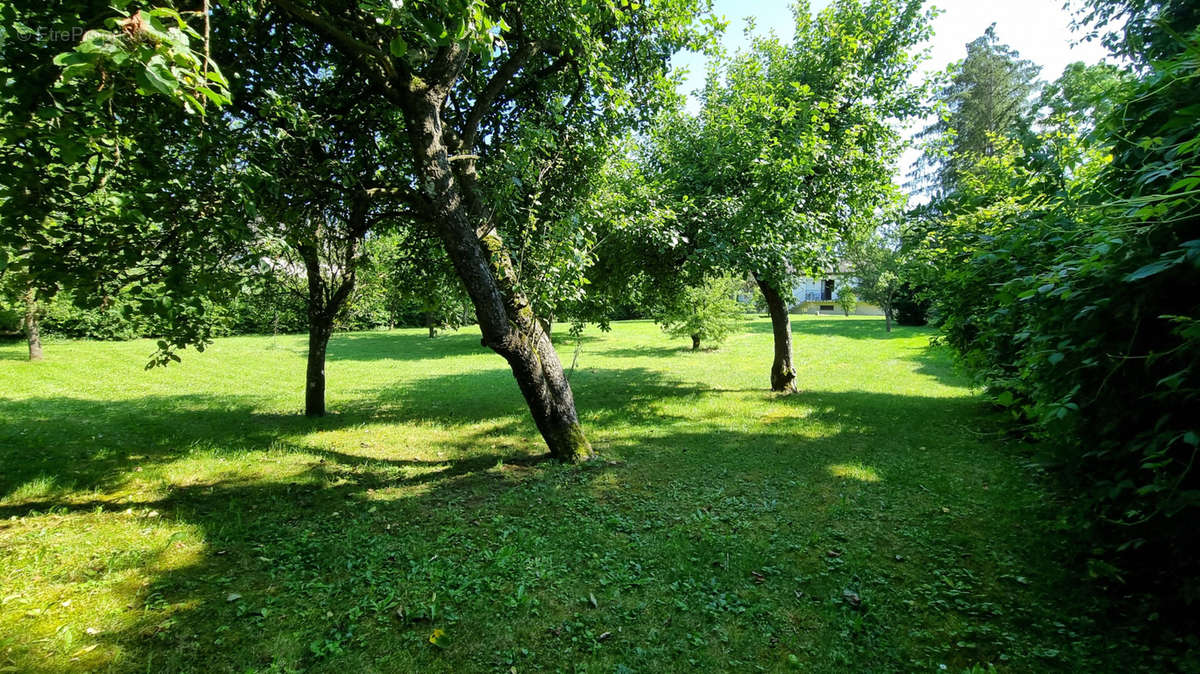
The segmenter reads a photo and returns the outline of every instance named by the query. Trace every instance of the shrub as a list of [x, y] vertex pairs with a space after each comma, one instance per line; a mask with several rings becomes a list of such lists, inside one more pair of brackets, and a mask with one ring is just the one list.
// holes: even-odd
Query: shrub
[[837, 291], [836, 304], [844, 313], [847, 316], [857, 308], [857, 297], [852, 289], [847, 286], [840, 286]]
[[922, 326], [928, 324], [928, 314], [932, 302], [924, 295], [924, 290], [909, 282], [905, 282], [900, 284], [893, 302], [893, 306], [896, 320], [900, 325], [911, 326]]
[[1074, 164], [1060, 181], [1028, 166], [1015, 148], [979, 160], [974, 179], [934, 246], [944, 262], [932, 290], [945, 340], [958, 352], [960, 361], [1024, 430], [1041, 439], [1079, 495], [1069, 512], [1076, 529], [1092, 538], [1089, 572], [1100, 581], [1158, 592], [1156, 612], [1166, 605], [1189, 606], [1200, 600], [1200, 542], [1193, 525], [1200, 512], [1200, 478], [1195, 463], [1200, 451], [1200, 429], [1194, 412], [1200, 408], [1200, 191], [1200, 90], [1194, 84], [1200, 65], [1200, 32], [1193, 30], [1175, 58], [1158, 61], [1111, 123], [1112, 159]]
[[741, 280], [728, 277], [711, 277], [703, 280], [700, 284], [683, 288], [662, 307], [655, 319], [669, 335], [676, 337], [691, 337], [693, 350], [698, 349], [704, 344], [714, 347], [724, 343], [742, 314], [742, 308], [736, 299], [736, 294], [741, 286]]

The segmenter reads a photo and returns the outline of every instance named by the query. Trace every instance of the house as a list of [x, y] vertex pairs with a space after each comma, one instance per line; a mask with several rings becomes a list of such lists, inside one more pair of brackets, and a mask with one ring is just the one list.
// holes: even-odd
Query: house
[[[840, 271], [831, 271], [819, 278], [800, 278], [793, 291], [794, 300], [791, 309], [792, 313], [819, 314], [838, 314], [843, 313], [836, 303], [839, 289], [847, 285], [854, 289], [858, 280], [849, 275], [849, 269], [845, 264], [839, 265]], [[877, 305], [867, 303], [859, 299], [852, 315], [881, 316], [885, 314]]]

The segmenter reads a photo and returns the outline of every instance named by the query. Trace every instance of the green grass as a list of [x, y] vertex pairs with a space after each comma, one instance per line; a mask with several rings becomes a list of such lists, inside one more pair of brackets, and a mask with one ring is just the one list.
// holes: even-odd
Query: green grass
[[[629, 322], [583, 338], [572, 380], [584, 425], [602, 460], [577, 468], [542, 461], [543, 447], [502, 358], [482, 349], [473, 329], [429, 341], [420, 330], [335, 335], [330, 348], [328, 418], [302, 418], [303, 336], [227, 338], [165, 370], [143, 371], [151, 343], [50, 342], [45, 363], [26, 363], [21, 344], [0, 345], [0, 671], [684, 671], [957, 671], [992, 662], [1000, 671], [1094, 670], [1130, 661], [1129, 648], [1094, 626], [1094, 610], [1056, 521], [1056, 498], [1020, 447], [1002, 443], [986, 408], [953, 373], [947, 352], [929, 346], [929, 331], [903, 327], [887, 335], [878, 319], [797, 317], [795, 350], [802, 394], [780, 397], [769, 392], [770, 322], [756, 318], [718, 351], [692, 353], [647, 322]], [[577, 346], [561, 334], [560, 353], [569, 367]]]

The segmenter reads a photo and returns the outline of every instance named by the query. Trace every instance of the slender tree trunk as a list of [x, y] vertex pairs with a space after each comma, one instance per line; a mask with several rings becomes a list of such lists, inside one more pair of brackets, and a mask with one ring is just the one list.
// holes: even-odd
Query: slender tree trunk
[[43, 359], [43, 354], [40, 336], [39, 309], [34, 288], [30, 287], [25, 294], [25, 307], [24, 326], [28, 343], [29, 361], [39, 361]]
[[310, 317], [305, 396], [305, 415], [311, 417], [320, 417], [326, 414], [325, 400], [326, 380], [325, 369], [328, 343], [332, 332], [332, 321], [323, 316]]
[[701, 346], [701, 336], [698, 334], [691, 335], [692, 343], [692, 350], [699, 350]]
[[426, 325], [428, 332], [428, 337], [433, 340], [436, 336], [436, 328], [434, 320], [434, 315], [432, 311], [425, 311]]
[[885, 316], [886, 332], [890, 333], [892, 330], [892, 313], [890, 309], [885, 310]]
[[472, 160], [455, 158], [460, 163], [452, 168], [449, 148], [445, 145], [439, 109], [441, 101], [433, 94], [427, 94], [423, 100], [407, 100], [406, 119], [422, 191], [429, 203], [442, 242], [475, 307], [483, 343], [506, 359], [552, 456], [567, 463], [588, 459], [593, 454], [579, 421], [571, 389], [558, 356], [522, 291], [510, 256], [478, 194]]
[[796, 371], [793, 364], [792, 347], [792, 334], [787, 302], [774, 284], [755, 275], [756, 280], [767, 304], [772, 322], [774, 345], [774, 357], [771, 373], [771, 387], [773, 391], [792, 393], [797, 392], [796, 379]]
[[301, 245], [297, 249], [305, 265], [308, 285], [308, 311], [309, 344], [307, 362], [305, 396], [305, 415], [311, 417], [325, 416], [326, 366], [327, 348], [335, 319], [348, 301], [355, 286], [357, 265], [360, 259], [360, 237], [366, 234], [365, 211], [362, 202], [356, 202], [351, 215], [351, 226], [353, 231], [346, 244], [344, 262], [346, 266], [339, 277], [335, 277], [331, 284], [323, 275], [320, 256], [315, 245], [308, 243]]

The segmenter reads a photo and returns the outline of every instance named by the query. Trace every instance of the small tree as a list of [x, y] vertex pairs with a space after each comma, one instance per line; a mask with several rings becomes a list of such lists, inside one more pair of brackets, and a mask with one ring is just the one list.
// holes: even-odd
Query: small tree
[[721, 345], [733, 330], [742, 308], [735, 298], [741, 281], [731, 277], [709, 277], [698, 285], [686, 287], [662, 307], [656, 320], [668, 334], [674, 337], [691, 337], [693, 350], [699, 350], [702, 343], [710, 343], [713, 347]]
[[884, 312], [886, 323], [886, 331], [890, 333], [895, 313], [895, 305], [902, 282], [901, 278], [902, 260], [898, 245], [881, 234], [876, 234], [856, 249], [853, 258], [854, 275], [860, 280], [858, 291], [863, 300], [878, 305]]
[[857, 308], [857, 297], [854, 291], [848, 286], [842, 286], [837, 291], [836, 304], [844, 313], [847, 317]]

